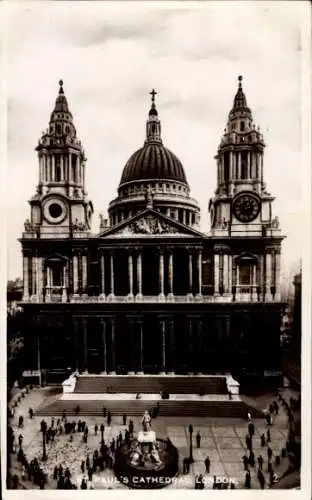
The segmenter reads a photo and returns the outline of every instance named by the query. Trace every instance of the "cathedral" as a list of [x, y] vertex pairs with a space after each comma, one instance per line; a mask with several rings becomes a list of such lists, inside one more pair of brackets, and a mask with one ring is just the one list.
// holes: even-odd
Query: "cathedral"
[[251, 110], [248, 106], [240, 75], [236, 93], [216, 155], [216, 189], [208, 205], [211, 223], [210, 232], [201, 232], [199, 204], [192, 197], [185, 169], [178, 157], [166, 147], [153, 90], [143, 146], [132, 154], [122, 170], [116, 196], [109, 204], [106, 218], [101, 215], [98, 233], [91, 233], [91, 225], [94, 209], [86, 193], [88, 171], [84, 149], [78, 136], [61, 80], [47, 130], [41, 136], [36, 147], [39, 174], [36, 192], [29, 202], [30, 215], [21, 238], [23, 261], [23, 296], [21, 304], [25, 314], [24, 332], [27, 370], [38, 370], [46, 383], [61, 382], [71, 372], [113, 374], [198, 374], [231, 373], [241, 380], [254, 377], [271, 379], [280, 376], [280, 328], [283, 306], [280, 296], [280, 265], [282, 234], [273, 207], [274, 197], [268, 192], [264, 179], [264, 140], [259, 128], [255, 126]]

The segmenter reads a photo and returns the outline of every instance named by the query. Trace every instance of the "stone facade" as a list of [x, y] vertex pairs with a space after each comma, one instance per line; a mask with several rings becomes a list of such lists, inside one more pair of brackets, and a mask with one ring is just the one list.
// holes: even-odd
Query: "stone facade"
[[277, 217], [273, 217], [272, 205], [274, 198], [268, 193], [263, 178], [263, 158], [264, 144], [262, 134], [255, 128], [240, 79], [232, 110], [217, 153], [217, 190], [209, 203], [211, 233], [202, 233], [199, 228], [200, 214], [198, 203], [192, 198], [183, 167], [177, 157], [163, 146], [154, 92], [148, 119], [145, 145], [131, 157], [124, 169], [116, 198], [109, 205], [107, 219], [102, 216], [98, 235], [91, 234], [92, 204], [87, 198], [85, 183], [86, 160], [82, 145], [78, 139], [61, 81], [48, 129], [40, 138], [37, 148], [39, 163], [39, 181], [36, 193], [30, 201], [31, 215], [21, 239], [23, 254], [23, 307], [26, 313], [25, 334], [27, 341], [29, 369], [40, 367], [51, 381], [54, 376], [73, 370], [110, 373], [191, 373], [232, 372], [237, 376], [274, 374], [280, 370], [280, 324], [283, 305], [280, 298], [280, 260], [282, 236]]

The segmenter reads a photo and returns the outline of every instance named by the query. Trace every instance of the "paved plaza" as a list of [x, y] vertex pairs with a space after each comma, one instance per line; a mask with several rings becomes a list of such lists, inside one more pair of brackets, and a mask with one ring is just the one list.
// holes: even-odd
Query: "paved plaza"
[[[158, 437], [164, 437], [169, 436], [172, 442], [179, 450], [180, 464], [180, 471], [182, 471], [182, 460], [189, 455], [189, 443], [188, 424], [192, 424], [194, 429], [193, 436], [193, 452], [194, 462], [188, 475], [181, 474], [170, 487], [179, 488], [194, 488], [194, 482], [196, 474], [205, 474], [204, 460], [208, 455], [211, 461], [210, 474], [205, 476], [207, 488], [212, 487], [213, 476], [227, 477], [235, 481], [238, 488], [244, 486], [245, 474], [242, 461], [243, 454], [247, 454], [245, 439], [248, 429], [248, 422], [240, 419], [220, 419], [216, 420], [206, 418], [158, 417], [152, 421], [152, 427]], [[94, 435], [94, 425], [105, 423], [104, 439], [107, 444], [121, 432], [124, 434], [126, 427], [122, 425], [121, 417], [113, 417], [111, 425], [107, 426], [106, 419], [99, 417], [85, 417], [79, 414], [79, 417], [69, 417], [69, 421], [81, 419], [86, 421], [89, 429], [88, 443], [83, 443], [82, 434], [77, 432], [70, 435], [63, 434], [56, 436], [55, 441], [47, 444], [47, 452], [48, 458], [43, 467], [48, 474], [49, 482], [46, 488], [56, 488], [56, 482], [52, 478], [54, 466], [59, 465], [70, 468], [72, 475], [72, 481], [79, 486], [83, 476], [80, 469], [81, 461], [86, 459], [88, 453], [92, 459], [93, 451], [100, 448], [100, 432]], [[21, 431], [24, 437], [23, 446], [24, 451], [29, 461], [35, 457], [41, 462], [42, 450], [42, 436], [39, 430], [42, 417], [29, 418], [28, 413], [29, 407], [36, 408], [46, 397], [45, 389], [35, 389], [25, 397], [17, 408], [15, 416], [11, 421], [16, 439]], [[282, 409], [274, 420], [274, 425], [270, 427], [271, 435], [271, 447], [274, 455], [279, 454], [286, 443], [287, 433], [287, 419]], [[260, 435], [268, 429], [263, 418], [254, 421], [255, 427], [255, 434], [253, 438], [253, 446], [256, 460], [260, 453], [264, 459], [264, 474], [267, 479], [267, 450], [260, 445]], [[94, 489], [103, 488], [125, 488], [115, 479], [112, 470], [94, 473], [93, 484]], [[257, 467], [251, 468], [252, 488], [258, 488]], [[141, 429], [141, 417], [133, 417], [129, 416], [134, 422], [135, 433]], [[286, 458], [279, 467], [273, 467], [278, 473], [282, 473], [288, 465]], [[17, 425], [19, 415], [23, 415], [25, 420], [24, 428], [20, 430]], [[199, 430], [201, 437], [201, 447], [197, 449], [195, 436]], [[21, 471], [20, 464], [13, 458], [13, 469]], [[37, 488], [31, 483], [26, 483], [29, 488]], [[46, 421], [50, 426], [51, 417], [47, 417]]]

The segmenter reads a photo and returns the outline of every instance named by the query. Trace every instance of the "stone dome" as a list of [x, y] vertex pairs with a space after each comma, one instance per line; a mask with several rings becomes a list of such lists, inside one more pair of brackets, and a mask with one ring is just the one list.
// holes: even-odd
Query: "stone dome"
[[123, 170], [120, 183], [120, 187], [125, 184], [132, 182], [143, 180], [149, 180], [164, 179], [179, 182], [187, 185], [187, 180], [181, 161], [168, 149], [161, 143], [153, 142], [146, 142], [144, 146], [138, 150], [130, 157]]

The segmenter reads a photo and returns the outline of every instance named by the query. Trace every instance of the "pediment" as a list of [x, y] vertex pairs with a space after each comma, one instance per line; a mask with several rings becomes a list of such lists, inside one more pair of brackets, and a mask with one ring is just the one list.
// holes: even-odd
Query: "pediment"
[[200, 232], [186, 226], [165, 216], [151, 208], [150, 210], [146, 210], [127, 220], [120, 223], [112, 228], [107, 229], [107, 230], [99, 235], [100, 238], [126, 238], [130, 237], [135, 238], [162, 237], [197, 237], [202, 236]]

